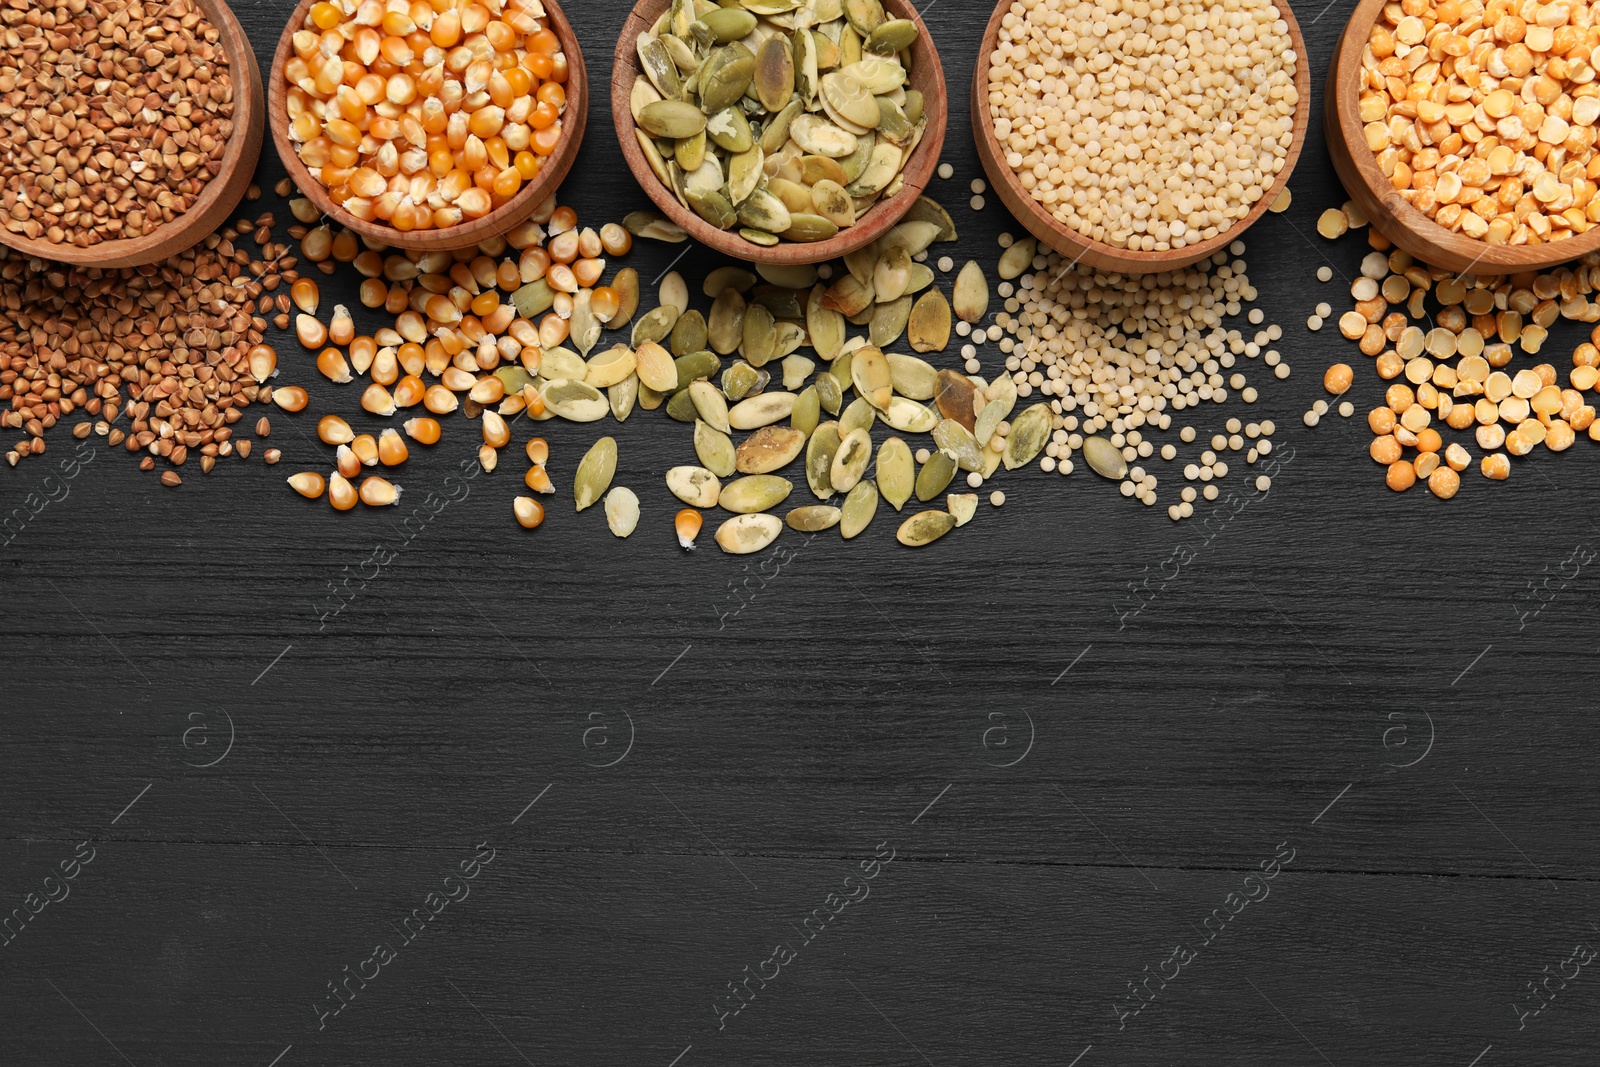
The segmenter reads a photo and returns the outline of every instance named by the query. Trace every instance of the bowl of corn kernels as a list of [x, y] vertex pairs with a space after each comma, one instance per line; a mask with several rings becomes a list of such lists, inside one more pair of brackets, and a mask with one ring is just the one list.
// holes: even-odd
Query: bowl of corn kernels
[[584, 63], [575, 36], [561, 11], [549, 0], [301, 0], [278, 46], [270, 78], [268, 116], [274, 142], [294, 184], [331, 222], [392, 246], [421, 251], [467, 247], [512, 229], [552, 196], [575, 159], [587, 117]]

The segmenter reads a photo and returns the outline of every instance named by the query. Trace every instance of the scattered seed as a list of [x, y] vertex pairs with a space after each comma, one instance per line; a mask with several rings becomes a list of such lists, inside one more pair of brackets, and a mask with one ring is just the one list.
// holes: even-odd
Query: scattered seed
[[576, 510], [580, 512], [600, 501], [609, 487], [615, 472], [618, 456], [616, 439], [604, 435], [592, 445], [580, 463], [574, 478], [574, 493]]

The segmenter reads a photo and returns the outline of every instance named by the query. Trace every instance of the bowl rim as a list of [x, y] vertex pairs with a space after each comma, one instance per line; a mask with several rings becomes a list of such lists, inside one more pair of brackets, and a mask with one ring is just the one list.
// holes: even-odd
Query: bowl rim
[[1369, 201], [1361, 204], [1371, 222], [1380, 223], [1379, 232], [1404, 250], [1436, 268], [1485, 276], [1552, 269], [1600, 250], [1600, 224], [1581, 234], [1535, 245], [1494, 245], [1444, 227], [1398, 195], [1382, 177], [1373, 151], [1366, 145], [1358, 110], [1360, 63], [1363, 48], [1387, 0], [1360, 0], [1339, 40], [1330, 67], [1325, 106], [1328, 113], [1324, 131], [1337, 171], [1340, 163], [1348, 161]]
[[[216, 175], [202, 190], [195, 203], [179, 217], [140, 237], [106, 240], [87, 247], [30, 238], [0, 227], [0, 243], [23, 255], [78, 267], [112, 269], [147, 265], [187, 252], [217, 230], [237, 208], [255, 174], [264, 138], [265, 103], [259, 68], [253, 48], [226, 0], [193, 0], [219, 32], [219, 42], [227, 55], [234, 92], [234, 125]], [[240, 182], [240, 171], [249, 177]]]
[[562, 116], [563, 131], [547, 163], [533, 180], [525, 183], [511, 200], [480, 218], [444, 229], [401, 231], [386, 222], [361, 220], [331, 201], [326, 189], [302, 163], [288, 134], [286, 65], [293, 49], [293, 35], [303, 27], [313, 0], [300, 0], [288, 19], [275, 51], [267, 88], [266, 121], [279, 156], [294, 186], [319, 209], [325, 224], [342, 226], [357, 234], [395, 248], [422, 251], [465, 248], [510, 231], [553, 195], [575, 162], [586, 126], [588, 99], [586, 69], [577, 36], [556, 0], [539, 0], [550, 28], [555, 32], [568, 59], [567, 100]]
[[1311, 62], [1299, 24], [1287, 0], [1274, 0], [1280, 17], [1286, 24], [1296, 58], [1294, 81], [1297, 96], [1291, 140], [1283, 165], [1268, 190], [1245, 215], [1215, 237], [1181, 248], [1145, 252], [1116, 247], [1083, 235], [1063, 225], [1019, 185], [1011, 169], [993, 152], [998, 140], [988, 102], [987, 76], [1001, 21], [1011, 10], [1012, 0], [1000, 0], [991, 15], [978, 50], [971, 97], [975, 140], [990, 182], [1010, 210], [1031, 233], [1060, 254], [1076, 256], [1073, 262], [1128, 273], [1157, 273], [1193, 265], [1228, 247], [1266, 214], [1277, 197], [1286, 191], [1307, 139], [1312, 109]]
[[901, 172], [903, 188], [893, 196], [876, 202], [854, 225], [821, 242], [781, 241], [775, 246], [760, 246], [743, 239], [734, 231], [720, 231], [683, 206], [651, 169], [636, 141], [631, 106], [632, 81], [638, 73], [635, 43], [638, 33], [651, 25], [672, 0], [637, 0], [622, 27], [613, 60], [612, 112], [617, 140], [637, 185], [658, 209], [701, 245], [738, 260], [766, 265], [813, 265], [836, 259], [872, 243], [899, 223], [930, 184], [943, 150], [949, 111], [948, 92], [942, 62], [932, 31], [910, 0], [882, 0], [883, 6], [899, 17], [916, 21], [923, 29], [913, 50], [920, 60], [913, 79], [928, 78], [924, 91], [926, 130]]

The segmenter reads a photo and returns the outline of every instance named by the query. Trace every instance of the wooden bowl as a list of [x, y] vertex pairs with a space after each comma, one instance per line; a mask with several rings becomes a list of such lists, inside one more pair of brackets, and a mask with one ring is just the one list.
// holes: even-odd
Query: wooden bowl
[[140, 266], [164, 260], [194, 247], [221, 226], [233, 213], [253, 180], [263, 140], [265, 108], [259, 70], [252, 47], [224, 0], [195, 0], [209, 22], [218, 29], [220, 42], [229, 62], [229, 75], [234, 88], [234, 127], [222, 159], [220, 172], [203, 188], [195, 203], [184, 214], [140, 237], [105, 241], [87, 248], [41, 239], [30, 239], [0, 227], [0, 242], [29, 256], [85, 267], [115, 268]]
[[1287, 26], [1297, 61], [1294, 83], [1298, 93], [1292, 141], [1282, 170], [1276, 178], [1270, 193], [1259, 199], [1248, 214], [1219, 235], [1202, 243], [1164, 251], [1139, 252], [1117, 247], [1088, 238], [1060, 223], [1022, 187], [1003, 157], [988, 103], [989, 60], [994, 50], [1003, 18], [1010, 11], [1011, 0], [1001, 0], [991, 16], [980, 46], [971, 95], [973, 128], [978, 152], [992, 188], [1019, 222], [1044, 244], [1082, 264], [1128, 274], [1146, 274], [1172, 270], [1197, 263], [1236, 240], [1267, 211], [1278, 192], [1285, 188], [1303, 147], [1311, 111], [1310, 59], [1298, 24], [1286, 0], [1277, 0], [1278, 9]]
[[510, 201], [480, 218], [443, 229], [401, 231], [381, 220], [361, 221], [332, 201], [325, 188], [301, 161], [288, 131], [286, 65], [293, 53], [292, 35], [304, 26], [308, 10], [316, 0], [302, 0], [291, 15], [275, 54], [268, 87], [268, 118], [273, 140], [288, 174], [303, 196], [311, 200], [329, 223], [396, 248], [413, 251], [450, 251], [471, 247], [491, 237], [503, 235], [528, 218], [541, 204], [554, 194], [575, 161], [586, 125], [587, 87], [585, 66], [576, 36], [555, 0], [542, 0], [549, 28], [556, 34], [569, 65], [566, 106], [561, 118], [563, 129], [554, 151], [533, 181], [525, 182]]
[[1329, 84], [1325, 97], [1325, 136], [1335, 171], [1353, 202], [1365, 213], [1373, 226], [1397, 246], [1431, 267], [1462, 273], [1469, 272], [1490, 276], [1550, 269], [1600, 249], [1600, 227], [1557, 241], [1534, 245], [1494, 245], [1442, 227], [1402, 198], [1379, 168], [1374, 154], [1367, 145], [1358, 111], [1361, 57], [1373, 26], [1381, 14], [1385, 0], [1362, 0], [1355, 10], [1330, 64]]
[[[870, 244], [902, 219], [933, 177], [943, 147], [948, 111], [946, 85], [939, 55], [925, 24], [912, 49], [911, 87], [922, 92], [927, 128], [902, 173], [903, 187], [895, 196], [878, 201], [852, 225], [827, 240], [809, 243], [784, 241], [769, 247], [758, 246], [733, 232], [719, 230], [682, 205], [672, 191], [655, 175], [637, 142], [630, 101], [632, 87], [638, 72], [636, 42], [638, 34], [650, 28], [671, 0], [639, 0], [625, 24], [615, 50], [611, 106], [618, 140], [635, 179], [660, 210], [698, 242], [741, 261], [774, 265], [815, 264], [832, 260]], [[893, 17], [923, 22], [910, 0], [883, 0], [883, 7]]]

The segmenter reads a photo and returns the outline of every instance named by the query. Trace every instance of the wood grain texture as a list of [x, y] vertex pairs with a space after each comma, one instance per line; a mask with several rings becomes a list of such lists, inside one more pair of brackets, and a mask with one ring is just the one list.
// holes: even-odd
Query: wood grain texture
[[1291, 45], [1299, 59], [1293, 80], [1298, 96], [1290, 145], [1282, 168], [1268, 194], [1262, 196], [1242, 219], [1214, 238], [1181, 248], [1146, 252], [1121, 248], [1087, 237], [1061, 222], [1024, 188], [1005, 159], [988, 101], [989, 60], [994, 51], [1004, 17], [1010, 10], [1010, 0], [1003, 0], [992, 10], [976, 55], [970, 99], [976, 152], [995, 194], [1025, 228], [1047, 246], [1088, 266], [1132, 274], [1161, 273], [1198, 263], [1240, 238], [1270, 207], [1279, 191], [1287, 185], [1303, 150], [1312, 108], [1310, 61], [1296, 16], [1287, 5], [1280, 5], [1280, 14], [1287, 24]]
[[266, 106], [259, 70], [251, 41], [225, 0], [195, 0], [217, 32], [227, 57], [234, 91], [234, 131], [224, 152], [218, 175], [203, 188], [193, 207], [175, 220], [142, 237], [102, 242], [88, 248], [41, 239], [33, 240], [0, 227], [0, 242], [31, 256], [88, 267], [110, 268], [143, 266], [186, 252], [223, 225], [246, 195], [261, 156]]
[[1330, 64], [1324, 99], [1327, 144], [1333, 167], [1350, 192], [1351, 198], [1377, 227], [1399, 247], [1430, 265], [1453, 271], [1472, 271], [1485, 276], [1552, 269], [1600, 249], [1600, 227], [1562, 240], [1541, 244], [1495, 246], [1442, 226], [1405, 200], [1386, 178], [1367, 144], [1358, 108], [1362, 73], [1361, 57], [1373, 27], [1385, 7], [1385, 0], [1360, 0]]
[[[1315, 238], [1316, 215], [1345, 200], [1322, 149], [1316, 111], [1288, 213], [1264, 217], [1246, 236], [1248, 269], [1293, 375], [1282, 382], [1240, 360], [1261, 401], [1194, 412], [1203, 437], [1230, 414], [1278, 422], [1274, 488], [1225, 523], [1175, 525], [1091, 477], [1020, 470], [995, 481], [1009, 499], [925, 550], [900, 549], [888, 509], [855, 541], [783, 533], [784, 566], [676, 547], [663, 471], [693, 458], [687, 427], [643, 410], [618, 427], [542, 423], [559, 492], [540, 530], [515, 527], [523, 425], [503, 461], [423, 523], [412, 511], [477, 452], [476, 428], [456, 417], [397, 474], [406, 507], [339, 514], [282, 484], [293, 469], [329, 469], [315, 421], [336, 412], [366, 433], [394, 424], [359, 410], [360, 384], [329, 385], [290, 336], [275, 336], [284, 380], [307, 384], [313, 402], [298, 416], [268, 411], [282, 464], [230, 460], [170, 491], [98, 441], [77, 478], [45, 483], [77, 445], [58, 429], [45, 456], [0, 469], [0, 520], [35, 494], [47, 502], [0, 550], [0, 919], [89, 839], [96, 858], [0, 952], [0, 1063], [58, 1067], [321, 1067], [545, 1064], [742, 1067], [836, 1064], [1232, 1067], [1240, 1063], [1469, 1067], [1584, 1064], [1593, 1056], [1600, 977], [1587, 968], [1520, 1030], [1512, 1004], [1600, 923], [1594, 655], [1595, 562], [1563, 565], [1580, 546], [1600, 547], [1594, 446], [1520, 462], [1504, 485], [1468, 477], [1454, 502], [1384, 490], [1359, 418], [1302, 425], [1328, 362], [1354, 362], [1358, 410], [1380, 403], [1384, 384], [1336, 333], [1302, 328], [1316, 301], [1342, 302], [1346, 282], [1315, 282], [1318, 264], [1355, 278], [1366, 242]], [[498, 849], [495, 861], [322, 1030], [314, 1009], [483, 841]], [[896, 860], [722, 1030], [715, 1010], [884, 841]], [[593, 225], [648, 206], [604, 121], [591, 127], [563, 198]], [[967, 183], [983, 174], [969, 137], [952, 135], [944, 152], [957, 177], [931, 183], [962, 235], [932, 251], [993, 268], [1008, 215], [968, 209]], [[619, 440], [618, 478], [642, 499], [639, 532], [617, 541], [597, 508], [574, 515], [567, 492], [580, 455], [602, 431]], [[987, 11], [941, 0], [923, 12], [945, 58], [958, 117]], [[641, 241], [627, 258], [649, 294], [669, 268], [697, 284], [724, 256]], [[1284, 840], [1296, 858], [1207, 946], [1203, 923]], [[1121, 1030], [1114, 1008], [1182, 942], [1199, 957]], [[1314, 71], [1324, 72], [1346, 9], [1299, 6]], [[628, 6], [601, 2], [567, 9], [582, 42], [616, 41]], [[264, 59], [276, 45], [291, 6], [260, 1], [236, 8]], [[367, 333], [384, 321], [359, 305], [353, 275], [317, 278]], [[1588, 328], [1560, 321], [1540, 357], [1559, 362]], [[268, 151], [260, 208], [289, 216], [270, 188], [285, 172]], [[1164, 505], [1184, 482], [1172, 465], [1156, 464]], [[363, 565], [380, 545], [393, 558], [374, 579]], [[990, 343], [978, 348], [986, 375], [1001, 367]]]
[[[611, 88], [612, 115], [623, 157], [638, 183], [656, 206], [698, 243], [739, 260], [770, 265], [816, 264], [833, 260], [875, 241], [903, 218], [931, 181], [943, 151], [949, 110], [943, 64], [931, 33], [922, 33], [912, 47], [911, 86], [923, 93], [927, 129], [902, 171], [902, 191], [875, 204], [851, 226], [823, 242], [783, 242], [766, 248], [743, 239], [738, 233], [719, 230], [685, 207], [655, 174], [636, 139], [630, 101], [632, 86], [639, 73], [636, 44], [638, 34], [649, 29], [668, 6], [668, 0], [641, 0], [632, 11], [617, 41]], [[924, 22], [911, 0], [883, 0], [883, 7], [892, 17]]]
[[567, 105], [562, 115], [563, 129], [554, 150], [534, 179], [525, 182], [508, 202], [483, 216], [448, 228], [402, 231], [381, 220], [363, 221], [332, 201], [325, 187], [300, 160], [288, 133], [286, 65], [293, 53], [292, 36], [304, 23], [314, 0], [300, 0], [281, 33], [270, 69], [267, 110], [271, 135], [279, 157], [298, 190], [315, 204], [328, 222], [393, 247], [416, 251], [450, 251], [472, 247], [490, 238], [503, 236], [530, 216], [558, 190], [576, 160], [586, 130], [589, 90], [581, 46], [561, 8], [552, 0], [543, 0], [549, 28], [556, 34], [569, 65]]

